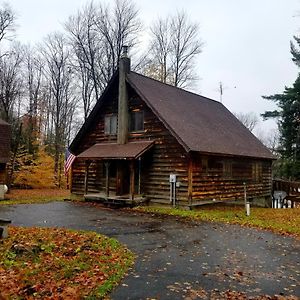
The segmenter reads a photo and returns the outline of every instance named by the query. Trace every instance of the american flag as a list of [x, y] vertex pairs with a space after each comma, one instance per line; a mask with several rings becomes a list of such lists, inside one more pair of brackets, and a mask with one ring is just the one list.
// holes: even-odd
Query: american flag
[[67, 148], [66, 151], [65, 156], [64, 173], [66, 177], [67, 175], [69, 170], [72, 164], [76, 157], [76, 156], [71, 153]]

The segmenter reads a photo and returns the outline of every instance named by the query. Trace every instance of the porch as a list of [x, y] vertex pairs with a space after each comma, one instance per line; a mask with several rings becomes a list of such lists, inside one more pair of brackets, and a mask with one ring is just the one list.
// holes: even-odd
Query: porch
[[87, 201], [91, 201], [98, 202], [108, 205], [121, 206], [135, 206], [139, 205], [148, 201], [148, 199], [142, 195], [136, 195], [132, 198], [130, 194], [118, 195], [114, 193], [110, 193], [107, 197], [106, 193], [100, 192], [98, 193], [88, 193], [84, 195], [84, 199]]
[[[142, 168], [142, 155], [153, 146], [153, 141], [142, 141], [140, 142], [131, 142], [123, 145], [112, 143], [100, 144], [96, 144], [90, 148], [78, 155], [78, 159], [85, 160], [84, 192], [84, 199], [88, 201], [98, 201], [105, 204], [134, 206], [144, 202], [147, 200], [143, 195], [141, 186], [142, 178], [141, 172]], [[92, 172], [94, 178], [97, 182], [98, 186], [97, 190], [89, 190], [90, 176]], [[101, 170], [95, 177], [95, 167]]]

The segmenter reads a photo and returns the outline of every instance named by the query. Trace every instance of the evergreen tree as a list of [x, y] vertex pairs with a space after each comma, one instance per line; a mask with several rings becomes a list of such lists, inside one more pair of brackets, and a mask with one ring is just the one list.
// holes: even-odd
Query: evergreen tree
[[[277, 105], [279, 109], [272, 111], [267, 111], [262, 115], [265, 119], [272, 118], [277, 118], [280, 135], [280, 142], [278, 152], [280, 156], [279, 163], [279, 171], [277, 175], [293, 180], [300, 180], [300, 72], [292, 87], [285, 87], [285, 88], [282, 94], [277, 94], [269, 96], [265, 96], [262, 98], [274, 101]], [[298, 46], [291, 42], [291, 49], [292, 59], [295, 64], [300, 67], [300, 38], [294, 37], [294, 38]]]

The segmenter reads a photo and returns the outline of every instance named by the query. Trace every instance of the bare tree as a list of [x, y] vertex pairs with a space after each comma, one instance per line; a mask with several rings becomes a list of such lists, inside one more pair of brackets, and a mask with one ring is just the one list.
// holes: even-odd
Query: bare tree
[[16, 24], [15, 25], [16, 17], [9, 4], [5, 3], [4, 3], [2, 8], [0, 8], [0, 42], [4, 39], [9, 39], [13, 37], [14, 35]]
[[156, 58], [154, 62], [150, 62], [148, 67], [148, 71], [153, 74], [157, 74], [155, 79], [157, 79], [165, 83], [167, 82], [168, 77], [170, 74], [170, 67], [169, 58], [171, 50], [171, 41], [170, 24], [170, 20], [168, 16], [166, 19], [159, 18], [153, 25], [150, 29], [151, 29], [152, 38], [151, 45], [151, 49], [152, 55]]
[[12, 121], [13, 117], [14, 107], [22, 91], [21, 65], [23, 57], [22, 48], [18, 45], [14, 45], [6, 55], [0, 57], [0, 117], [9, 122]]
[[8, 179], [9, 187], [11, 182], [13, 174], [16, 156], [18, 150], [19, 144], [21, 137], [21, 124], [20, 120], [21, 108], [21, 100], [23, 84], [22, 71], [22, 66], [23, 52], [21, 47], [18, 43], [12, 46], [4, 55], [0, 55], [0, 117], [8, 122], [12, 125], [12, 133], [11, 148], [13, 153], [11, 159], [10, 169]]
[[149, 52], [151, 57], [146, 74], [150, 67], [150, 73], [154, 71], [154, 77], [158, 77], [161, 81], [180, 87], [184, 87], [191, 86], [192, 84], [197, 78], [194, 67], [194, 62], [197, 55], [201, 53], [203, 44], [199, 36], [199, 24], [188, 21], [188, 15], [184, 12], [177, 12], [177, 14], [173, 16], [169, 16], [164, 19], [161, 18], [157, 20], [151, 28], [152, 37]]
[[171, 52], [172, 54], [171, 59], [172, 63], [173, 85], [182, 87], [186, 86], [192, 82], [197, 79], [194, 70], [194, 62], [195, 56], [201, 53], [202, 46], [202, 42], [198, 36], [199, 29], [199, 25], [196, 23], [192, 23], [188, 21], [188, 17], [186, 13], [182, 12], [174, 16], [171, 20], [171, 25], [172, 45]]
[[239, 113], [234, 113], [234, 114], [239, 121], [247, 128], [252, 132], [258, 124], [259, 123], [259, 119], [257, 115], [253, 112], [245, 113], [241, 113], [241, 112]]
[[121, 52], [122, 45], [125, 44], [132, 46], [137, 42], [137, 34], [140, 29], [140, 23], [137, 18], [137, 11], [130, 0], [115, 0], [113, 9], [107, 5], [103, 5], [95, 6], [92, 1], [74, 16], [71, 16], [65, 26], [74, 55], [72, 66], [80, 81], [79, 87], [83, 104], [85, 119], [91, 108], [91, 104], [97, 99], [99, 99], [101, 93], [109, 81], [114, 72], [117, 68]]
[[100, 58], [100, 46], [101, 40], [95, 28], [96, 12], [97, 10], [95, 5], [91, 2], [83, 8], [83, 10], [78, 12], [75, 16], [71, 16], [65, 25], [66, 30], [69, 35], [69, 39], [74, 55], [73, 66], [81, 81], [81, 85], [85, 115], [87, 114], [90, 108], [90, 90], [92, 89], [95, 94], [95, 98], [98, 99], [100, 95], [101, 88], [103, 88], [101, 82], [99, 72], [97, 68], [97, 62]]
[[73, 117], [76, 98], [72, 93], [72, 75], [69, 63], [70, 61], [70, 50], [68, 49], [66, 41], [63, 35], [59, 33], [50, 34], [45, 41], [44, 46], [41, 50], [43, 54], [46, 63], [45, 74], [48, 82], [50, 95], [49, 100], [49, 109], [51, 114], [54, 130], [53, 134], [54, 138], [53, 144], [54, 144], [55, 173], [58, 179], [58, 184], [60, 184], [61, 156], [64, 151], [68, 134], [68, 130]]
[[116, 69], [117, 69], [123, 45], [127, 45], [131, 49], [137, 42], [137, 36], [141, 28], [141, 24], [138, 18], [138, 12], [131, 0], [115, 0], [113, 9], [108, 6], [100, 5], [99, 13], [96, 24], [98, 30], [102, 37], [102, 59], [100, 62], [100, 70], [106, 84], [107, 83]]
[[278, 154], [278, 150], [280, 143], [280, 134], [278, 128], [274, 129], [264, 130], [261, 128], [256, 128], [255, 132], [255, 136], [274, 154]]
[[34, 154], [35, 150], [37, 150], [38, 143], [37, 142], [38, 138], [41, 134], [40, 130], [41, 118], [41, 108], [40, 101], [42, 100], [43, 76], [43, 63], [42, 59], [33, 48], [28, 46], [25, 50], [24, 63], [25, 67], [24, 74], [24, 78], [26, 78], [26, 82], [24, 86], [26, 96], [28, 100], [27, 114], [28, 118], [28, 123], [26, 127], [26, 134], [25, 138], [27, 145], [28, 150], [30, 154]]

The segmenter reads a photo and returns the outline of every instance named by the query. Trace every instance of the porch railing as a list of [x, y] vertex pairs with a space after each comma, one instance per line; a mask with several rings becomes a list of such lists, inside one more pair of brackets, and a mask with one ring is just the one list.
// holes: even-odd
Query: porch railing
[[300, 206], [300, 182], [294, 181], [288, 181], [279, 179], [275, 179], [274, 181], [273, 179], [273, 189], [272, 194], [273, 198], [272, 205], [273, 208], [286, 208], [290, 207], [292, 208]]

